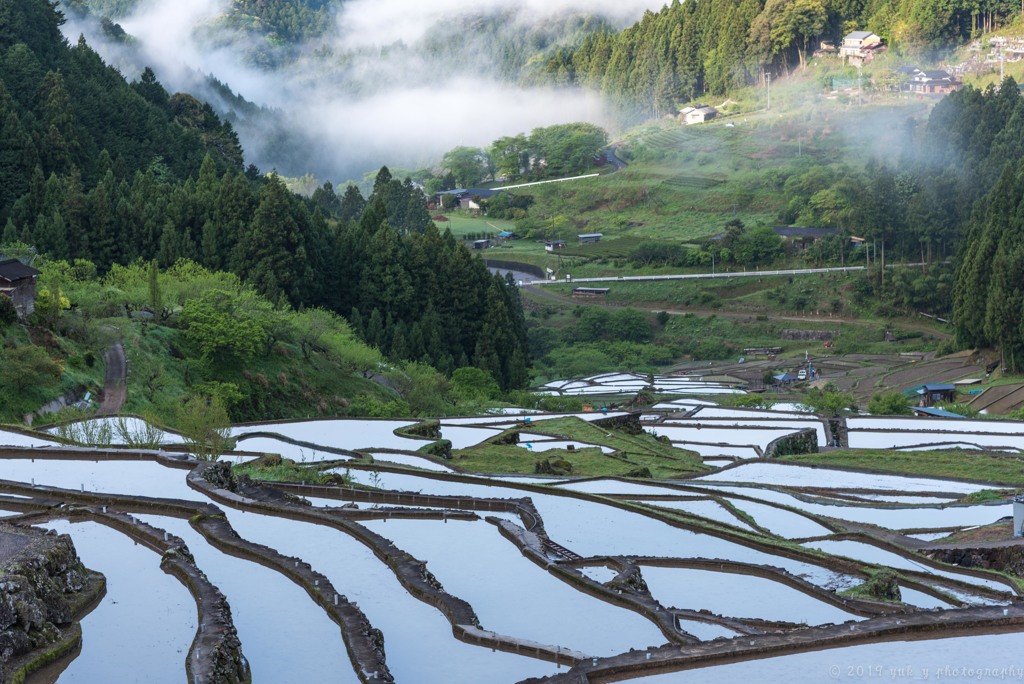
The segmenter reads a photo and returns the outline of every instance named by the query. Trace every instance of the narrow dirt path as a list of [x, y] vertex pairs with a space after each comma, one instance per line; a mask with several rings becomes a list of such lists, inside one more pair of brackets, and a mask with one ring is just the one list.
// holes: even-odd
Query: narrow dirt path
[[120, 412], [126, 400], [126, 386], [127, 366], [124, 348], [121, 342], [117, 342], [103, 351], [106, 368], [106, 373], [102, 401], [98, 410], [98, 415], [112, 415]]

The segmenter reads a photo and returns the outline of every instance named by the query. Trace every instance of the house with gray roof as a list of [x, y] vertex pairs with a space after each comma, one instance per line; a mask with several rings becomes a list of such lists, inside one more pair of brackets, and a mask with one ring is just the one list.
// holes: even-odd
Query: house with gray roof
[[12, 300], [19, 317], [25, 318], [33, 312], [36, 293], [36, 280], [41, 272], [36, 269], [26, 265], [17, 259], [0, 260], [0, 296], [5, 296]]

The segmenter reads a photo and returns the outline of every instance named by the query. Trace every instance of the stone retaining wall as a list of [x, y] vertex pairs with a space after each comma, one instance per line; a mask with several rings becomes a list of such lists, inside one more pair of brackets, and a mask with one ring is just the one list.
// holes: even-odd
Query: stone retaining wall
[[635, 411], [625, 415], [602, 418], [590, 421], [591, 424], [602, 427], [606, 429], [614, 429], [619, 430], [631, 435], [637, 435], [643, 433], [643, 426], [640, 420], [641, 412]]
[[802, 340], [825, 341], [831, 341], [838, 335], [838, 331], [834, 330], [813, 330], [791, 329], [783, 329], [780, 334], [780, 338], [784, 340]]
[[29, 673], [56, 659], [80, 643], [81, 631], [75, 619], [104, 592], [105, 582], [103, 576], [86, 568], [79, 559], [70, 537], [31, 528], [22, 528], [0, 523], [0, 645], [0, 681], [20, 681]]
[[774, 458], [780, 456], [799, 454], [818, 453], [818, 444], [817, 431], [808, 427], [795, 433], [783, 436], [769, 442], [764, 451], [763, 458]]
[[924, 554], [931, 559], [967, 568], [980, 568], [997, 570], [1024, 578], [1024, 543], [1015, 545], [985, 547], [980, 545], [972, 547], [959, 547], [946, 549], [934, 547], [922, 550]]

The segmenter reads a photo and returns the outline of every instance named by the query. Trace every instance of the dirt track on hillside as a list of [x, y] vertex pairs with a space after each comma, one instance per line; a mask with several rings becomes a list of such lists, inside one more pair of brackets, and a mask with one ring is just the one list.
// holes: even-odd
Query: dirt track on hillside
[[103, 354], [106, 365], [106, 373], [102, 401], [98, 410], [98, 415], [114, 415], [120, 411], [126, 400], [126, 386], [127, 366], [124, 348], [120, 341], [105, 349]]

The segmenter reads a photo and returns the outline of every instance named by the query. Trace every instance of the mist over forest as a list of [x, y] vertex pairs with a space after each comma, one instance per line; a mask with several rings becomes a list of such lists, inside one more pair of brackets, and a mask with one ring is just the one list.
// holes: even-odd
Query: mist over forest
[[207, 2], [203, 0], [66, 0], [64, 34], [73, 45], [81, 34], [104, 59], [134, 81], [148, 65], [168, 91], [189, 92], [207, 101], [235, 127], [249, 163], [293, 177], [308, 173], [336, 183], [359, 178], [382, 165], [411, 169], [435, 163], [445, 151], [459, 145], [483, 146], [498, 138], [557, 123], [586, 121], [609, 127], [613, 123], [601, 97], [574, 87], [551, 87], [549, 79], [534, 77], [555, 50], [576, 45], [591, 33], [628, 26], [649, 9], [660, 9], [660, 0], [586, 2], [570, 0], [475, 3], [471, 9], [450, 0], [429, 3], [311, 0], [301, 3]]

